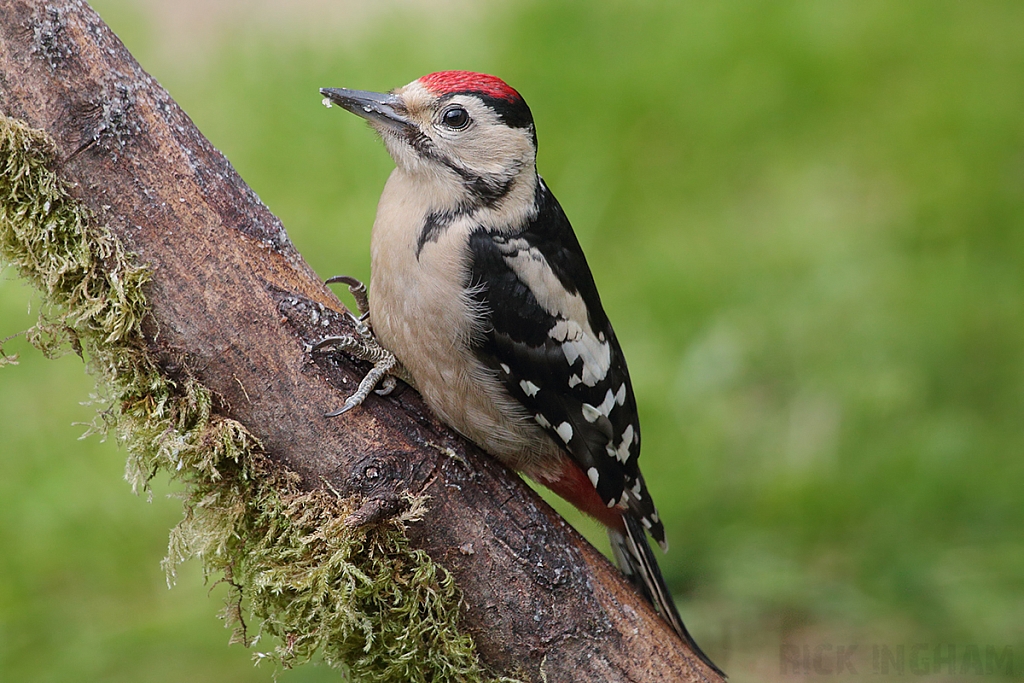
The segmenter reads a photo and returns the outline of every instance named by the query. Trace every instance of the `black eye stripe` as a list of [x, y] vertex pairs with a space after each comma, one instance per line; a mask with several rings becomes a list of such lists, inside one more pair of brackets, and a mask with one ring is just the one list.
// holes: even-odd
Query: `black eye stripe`
[[441, 118], [444, 124], [448, 127], [454, 130], [460, 130], [465, 128], [470, 122], [470, 117], [467, 111], [463, 107], [455, 106], [444, 111]]

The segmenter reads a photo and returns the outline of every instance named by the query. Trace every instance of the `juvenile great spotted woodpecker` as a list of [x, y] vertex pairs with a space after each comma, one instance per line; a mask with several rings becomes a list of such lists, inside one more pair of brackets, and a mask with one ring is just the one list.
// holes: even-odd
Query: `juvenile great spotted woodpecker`
[[[338, 414], [359, 405], [382, 379], [387, 392], [398, 376], [415, 386], [438, 417], [504, 463], [547, 487], [607, 527], [618, 566], [707, 665], [719, 671], [693, 641], [682, 622], [647, 540], [645, 530], [666, 550], [665, 531], [639, 469], [640, 432], [635, 401], [623, 353], [601, 303], [591, 271], [565, 213], [536, 170], [537, 140], [531, 111], [519, 93], [494, 76], [462, 71], [434, 72], [388, 94], [332, 88], [321, 89], [326, 107], [335, 104], [367, 120], [380, 135], [396, 165], [384, 188], [372, 233], [369, 326], [362, 326], [360, 338], [328, 338], [316, 346], [341, 348], [375, 365]], [[366, 307], [365, 289], [347, 278], [362, 310]]]

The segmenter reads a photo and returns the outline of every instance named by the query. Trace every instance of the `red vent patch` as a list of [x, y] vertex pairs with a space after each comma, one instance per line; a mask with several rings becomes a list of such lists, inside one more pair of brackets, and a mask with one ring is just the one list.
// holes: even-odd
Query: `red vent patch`
[[518, 92], [509, 86], [500, 78], [485, 74], [466, 71], [444, 71], [430, 74], [418, 79], [425, 87], [435, 93], [442, 94], [453, 92], [476, 92], [491, 97], [513, 101], [522, 99]]

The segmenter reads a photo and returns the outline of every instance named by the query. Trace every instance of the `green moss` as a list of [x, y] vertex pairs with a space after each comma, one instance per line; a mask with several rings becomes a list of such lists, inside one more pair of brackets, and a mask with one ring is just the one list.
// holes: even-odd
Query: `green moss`
[[[171, 533], [165, 567], [171, 582], [178, 562], [200, 557], [208, 577], [221, 577], [236, 589], [223, 615], [235, 628], [233, 640], [251, 646], [263, 635], [275, 636], [281, 644], [272, 651], [255, 655], [290, 667], [318, 657], [361, 681], [477, 681], [485, 679], [470, 638], [457, 630], [460, 597], [450, 574], [408, 544], [401, 519], [367, 529], [349, 529], [342, 523], [352, 503], [325, 491], [301, 492], [295, 475], [282, 471], [263, 455], [258, 440], [239, 423], [213, 413], [210, 391], [195, 381], [173, 381], [163, 376], [147, 353], [140, 327], [147, 310], [144, 291], [148, 276], [107, 229], [91, 224], [89, 211], [72, 199], [54, 170], [55, 150], [45, 134], [0, 114], [0, 258], [43, 291], [44, 306], [38, 322], [28, 333], [28, 339], [50, 358], [73, 350], [84, 358], [98, 379], [102, 404], [94, 430], [113, 430], [128, 453], [126, 476], [136, 491], [148, 490], [148, 482], [161, 471], [184, 483], [184, 518]], [[255, 635], [246, 630], [246, 613], [259, 622]], [[14, 361], [0, 350], [0, 364]]]

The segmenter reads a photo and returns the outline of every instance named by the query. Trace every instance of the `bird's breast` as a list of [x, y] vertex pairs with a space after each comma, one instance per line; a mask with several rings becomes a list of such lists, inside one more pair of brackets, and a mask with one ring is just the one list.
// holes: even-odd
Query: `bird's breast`
[[393, 175], [381, 198], [371, 240], [370, 318], [374, 332], [384, 347], [392, 351], [410, 373], [429, 407], [445, 422], [515, 469], [530, 469], [523, 464], [549, 449], [550, 440], [516, 400], [511, 397], [492, 371], [480, 362], [471, 346], [487, 322], [487, 315], [467, 292], [469, 261], [468, 239], [473, 226], [470, 216], [457, 217], [425, 241], [420, 238], [429, 215], [438, 208], [429, 195], [412, 191]]
[[[451, 349], [466, 346], [473, 333], [468, 299], [464, 292], [467, 267], [465, 259], [467, 234], [450, 223], [440, 228], [436, 226], [436, 198], [430, 195], [429, 188], [417, 187], [408, 180], [392, 174], [381, 198], [371, 240], [371, 320], [376, 333], [386, 347], [392, 350], [414, 374], [420, 358], [417, 352], [422, 348]], [[425, 231], [431, 234], [424, 240]]]

